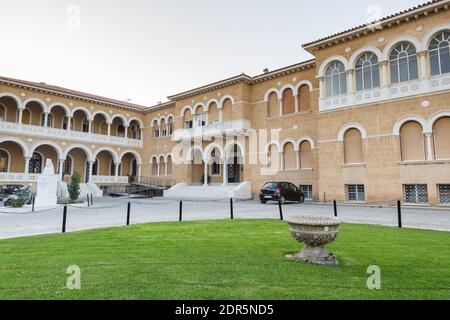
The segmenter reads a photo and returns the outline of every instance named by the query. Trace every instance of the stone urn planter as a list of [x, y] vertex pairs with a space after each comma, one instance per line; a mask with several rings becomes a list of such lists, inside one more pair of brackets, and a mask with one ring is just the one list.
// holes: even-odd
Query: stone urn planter
[[326, 250], [325, 246], [335, 241], [340, 231], [339, 227], [344, 222], [340, 219], [332, 217], [312, 217], [301, 216], [289, 218], [287, 221], [289, 225], [289, 229], [294, 239], [305, 244], [303, 249], [298, 253], [292, 255], [288, 255], [287, 258], [295, 260], [300, 260], [308, 263], [320, 265], [327, 265], [338, 266], [338, 259], [331, 253]]

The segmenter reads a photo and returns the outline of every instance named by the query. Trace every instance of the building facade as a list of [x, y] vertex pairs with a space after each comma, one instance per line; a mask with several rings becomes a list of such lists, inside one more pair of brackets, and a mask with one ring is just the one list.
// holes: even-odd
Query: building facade
[[140, 106], [42, 84], [0, 77], [0, 183], [34, 183], [46, 159], [53, 159], [62, 181], [69, 179], [74, 170], [80, 172], [84, 181], [99, 186], [130, 183], [130, 177], [136, 181], [157, 181], [161, 184], [174, 184], [221, 186], [249, 182], [254, 196], [266, 181], [289, 181], [301, 186], [308, 198], [318, 201], [336, 199], [341, 201], [371, 203], [400, 199], [410, 204], [448, 205], [450, 201], [450, 18], [449, 0], [436, 0], [385, 18], [371, 25], [365, 25], [303, 45], [315, 59], [252, 77], [243, 74], [169, 97], [169, 102], [150, 107]]

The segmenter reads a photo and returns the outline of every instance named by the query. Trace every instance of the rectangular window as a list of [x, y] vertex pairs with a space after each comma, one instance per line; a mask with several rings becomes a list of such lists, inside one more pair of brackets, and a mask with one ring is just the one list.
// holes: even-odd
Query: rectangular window
[[154, 133], [154, 138], [159, 138], [160, 134], [160, 131], [159, 130], [155, 130]]
[[192, 129], [193, 127], [193, 122], [191, 119], [190, 121], [186, 121], [184, 125], [184, 129]]
[[211, 166], [211, 175], [214, 176], [220, 176], [220, 165], [218, 163], [214, 162]]
[[439, 203], [442, 204], [450, 204], [450, 185], [438, 185], [439, 199]]
[[347, 201], [358, 202], [364, 202], [365, 200], [365, 186], [363, 185], [346, 185], [346, 199]]
[[173, 133], [174, 124], [173, 123], [169, 123], [169, 135], [172, 135]]
[[428, 203], [428, 190], [427, 185], [404, 185], [404, 199], [405, 203], [416, 204], [424, 204]]
[[313, 189], [312, 185], [300, 185], [299, 187], [300, 189], [303, 193], [305, 197], [305, 200], [313, 200]]

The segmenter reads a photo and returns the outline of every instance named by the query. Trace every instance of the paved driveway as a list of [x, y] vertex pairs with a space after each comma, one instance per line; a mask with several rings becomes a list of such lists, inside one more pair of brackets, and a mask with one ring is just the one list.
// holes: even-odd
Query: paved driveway
[[[131, 223], [135, 224], [168, 221], [178, 221], [179, 202], [161, 199], [121, 199], [103, 198], [95, 200], [95, 204], [92, 208], [82, 207], [68, 207], [67, 232], [107, 227], [126, 225], [127, 203], [131, 201]], [[0, 239], [36, 235], [56, 233], [61, 232], [63, 207], [61, 207], [49, 211], [30, 213], [4, 213], [5, 209], [0, 207]], [[338, 207], [339, 215], [347, 223], [373, 224], [391, 226], [397, 226], [397, 208], [376, 208], [344, 205]], [[403, 208], [403, 223], [404, 227], [450, 231], [450, 210], [420, 209]], [[200, 202], [185, 202], [183, 204], [183, 220], [230, 219], [230, 206], [228, 201]], [[234, 202], [234, 215], [235, 219], [246, 218], [264, 218], [279, 219], [279, 211], [277, 203], [262, 205], [258, 202], [252, 201], [238, 202]], [[283, 207], [284, 217], [300, 215], [333, 216], [333, 209], [330, 205], [306, 203], [308, 204], [289, 204]]]

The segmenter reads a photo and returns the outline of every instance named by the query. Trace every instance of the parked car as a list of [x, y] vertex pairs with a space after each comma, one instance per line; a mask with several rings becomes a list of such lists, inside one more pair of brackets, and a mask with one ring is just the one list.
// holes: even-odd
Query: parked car
[[305, 199], [305, 195], [298, 187], [291, 183], [285, 182], [270, 182], [265, 184], [261, 190], [260, 195], [260, 200], [262, 204], [265, 204], [269, 201], [281, 201], [282, 204], [286, 204], [286, 202], [290, 201], [295, 202], [304, 203]]
[[0, 187], [0, 197], [6, 198], [6, 197], [23, 188], [25, 187], [22, 185], [5, 185]]
[[11, 194], [4, 198], [4, 203], [3, 203], [5, 207], [11, 207], [11, 201], [15, 199], [21, 198], [25, 199], [25, 204], [29, 206], [32, 202], [32, 196], [33, 196], [29, 188], [30, 187], [26, 187], [22, 186], [21, 188], [15, 191]]

